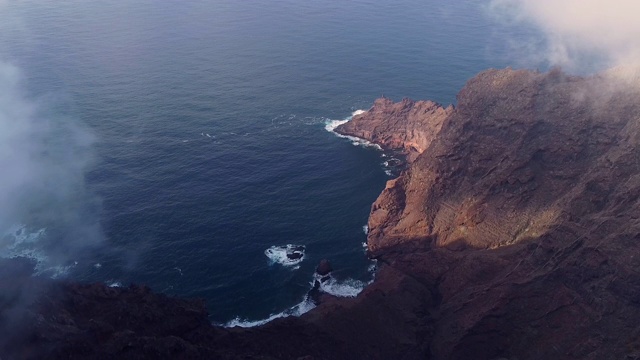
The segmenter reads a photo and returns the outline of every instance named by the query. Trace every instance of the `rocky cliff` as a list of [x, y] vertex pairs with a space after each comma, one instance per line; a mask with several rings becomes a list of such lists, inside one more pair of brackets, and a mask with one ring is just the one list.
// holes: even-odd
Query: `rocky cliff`
[[[488, 70], [471, 79], [458, 96], [458, 106], [443, 120], [434, 120], [440, 130], [430, 144], [400, 177], [390, 181], [372, 207], [369, 222], [369, 249], [396, 269], [423, 282], [439, 299], [431, 352], [435, 358], [471, 358], [516, 357], [520, 359], [553, 358], [638, 358], [639, 333], [633, 324], [638, 322], [640, 235], [640, 157], [640, 83], [626, 82], [606, 75], [581, 78], [568, 76], [557, 70], [548, 73], [508, 70]], [[359, 129], [366, 129], [366, 115], [356, 119]], [[354, 125], [336, 130], [350, 134]]]
[[110, 290], [101, 285], [58, 285], [30, 306], [20, 332], [11, 333], [15, 340], [3, 344], [3, 358], [138, 358], [358, 359], [640, 359], [640, 190], [640, 83], [621, 82], [606, 75], [585, 78], [568, 76], [557, 70], [546, 73], [507, 69], [485, 71], [468, 82], [458, 95], [457, 107], [446, 108], [431, 102], [377, 100], [372, 108], [336, 130], [345, 134], [357, 136], [409, 154], [410, 166], [396, 179], [390, 181], [371, 208], [368, 239], [371, 256], [378, 258], [377, 280], [354, 299], [325, 298], [317, 308], [299, 318], [279, 319], [261, 327], [249, 329], [219, 329], [208, 324], [202, 303], [168, 298], [139, 287]]

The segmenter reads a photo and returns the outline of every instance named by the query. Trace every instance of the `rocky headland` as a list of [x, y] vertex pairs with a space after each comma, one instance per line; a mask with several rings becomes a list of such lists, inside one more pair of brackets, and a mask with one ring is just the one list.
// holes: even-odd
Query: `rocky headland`
[[[170, 298], [143, 287], [111, 288], [98, 284], [52, 283], [26, 275], [29, 266], [12, 266], [26, 271], [0, 277], [5, 294], [0, 299], [3, 339], [0, 350], [2, 359], [45, 358], [92, 358], [115, 359], [162, 358], [287, 359], [640, 359], [640, 140], [640, 83], [624, 82], [609, 76], [573, 77], [556, 70], [546, 73], [508, 69], [488, 70], [471, 79], [459, 93], [455, 109], [427, 101], [377, 99], [372, 108], [335, 130], [343, 134], [360, 137], [408, 155], [409, 166], [398, 178], [390, 180], [370, 210], [368, 242], [370, 255], [379, 260], [376, 280], [354, 299], [318, 295], [319, 306], [302, 316], [278, 319], [260, 327], [224, 329], [210, 325], [203, 302]], [[16, 303], [27, 294], [32, 301], [18, 312]]]
[[439, 133], [446, 118], [454, 112], [454, 106], [444, 107], [432, 101], [416, 101], [406, 98], [397, 103], [387, 98], [383, 97], [376, 100], [371, 109], [361, 114], [355, 115], [353, 120], [339, 126], [337, 130], [341, 134], [353, 136], [364, 139], [377, 144], [386, 149], [400, 151], [407, 156], [408, 161], [412, 161], [427, 148]]

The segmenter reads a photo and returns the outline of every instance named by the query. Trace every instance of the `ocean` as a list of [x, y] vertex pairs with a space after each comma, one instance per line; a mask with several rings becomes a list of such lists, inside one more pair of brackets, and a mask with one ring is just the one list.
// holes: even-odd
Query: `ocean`
[[[513, 38], [529, 30], [510, 28], [490, 16], [486, 1], [279, 0], [267, 1], [195, 0], [186, 2], [135, 0], [103, 2], [81, 0], [27, 1], [0, 3], [0, 56], [8, 74], [0, 79], [17, 78], [16, 84], [1, 84], [11, 102], [33, 110], [0, 117], [0, 130], [12, 145], [0, 152], [5, 202], [0, 208], [2, 238], [0, 256], [27, 256], [36, 260], [40, 275], [121, 286], [139, 282], [168, 295], [205, 298], [214, 324], [249, 325], [278, 314], [301, 313], [310, 307], [302, 303], [313, 279], [314, 268], [322, 258], [330, 259], [335, 271], [331, 292], [353, 297], [373, 278], [375, 265], [365, 255], [366, 225], [370, 205], [398, 170], [387, 166], [391, 154], [364, 143], [340, 137], [327, 130], [359, 110], [368, 109], [377, 97], [427, 99], [450, 105], [465, 82], [481, 70], [518, 64], [511, 47]], [[285, 261], [282, 247], [288, 244], [305, 246], [302, 261]], [[16, 135], [7, 129], [18, 120], [29, 125]], [[20, 180], [7, 185], [13, 173]], [[28, 163], [34, 171], [23, 171]]]

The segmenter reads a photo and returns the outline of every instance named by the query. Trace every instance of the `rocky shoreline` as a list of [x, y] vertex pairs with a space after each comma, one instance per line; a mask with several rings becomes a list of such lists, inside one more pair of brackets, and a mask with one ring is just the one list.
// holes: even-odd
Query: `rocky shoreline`
[[[3, 276], [4, 293], [0, 305], [6, 339], [0, 346], [1, 359], [64, 358], [137, 359], [141, 358], [300, 359], [640, 359], [640, 215], [640, 84], [620, 82], [605, 75], [575, 78], [556, 70], [546, 73], [508, 69], [488, 70], [471, 79], [459, 94], [456, 108], [425, 101], [377, 99], [372, 108], [336, 129], [341, 134], [359, 137], [407, 155], [409, 167], [389, 183], [371, 207], [368, 238], [369, 254], [379, 260], [375, 281], [354, 298], [335, 298], [314, 293], [319, 306], [302, 316], [277, 319], [261, 327], [224, 329], [210, 325], [203, 302], [170, 298], [140, 286], [113, 289], [101, 284], [52, 283], [20, 273]], [[33, 303], [20, 312], [12, 312], [25, 293], [33, 294]]]

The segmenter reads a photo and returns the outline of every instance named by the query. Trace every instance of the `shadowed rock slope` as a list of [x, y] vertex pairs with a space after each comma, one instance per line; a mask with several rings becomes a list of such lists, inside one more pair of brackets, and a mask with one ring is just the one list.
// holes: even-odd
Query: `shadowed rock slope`
[[[168, 298], [141, 287], [109, 289], [101, 285], [57, 284], [30, 306], [13, 341], [2, 344], [3, 359], [48, 357], [57, 358], [387, 359], [640, 359], [640, 200], [640, 88], [602, 75], [586, 78], [568, 76], [558, 71], [546, 73], [507, 69], [485, 71], [469, 81], [460, 92], [456, 109], [427, 102], [377, 100], [372, 108], [336, 130], [345, 134], [362, 137], [388, 148], [399, 149], [409, 154], [410, 166], [396, 179], [389, 181], [370, 211], [368, 243], [371, 255], [378, 259], [377, 280], [354, 299], [339, 299], [323, 296], [320, 306], [299, 318], [279, 319], [260, 327], [248, 329], [222, 329], [209, 325], [201, 302]], [[0, 312], [12, 307], [5, 302]]]

